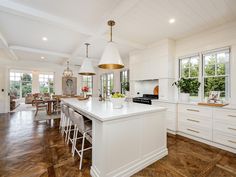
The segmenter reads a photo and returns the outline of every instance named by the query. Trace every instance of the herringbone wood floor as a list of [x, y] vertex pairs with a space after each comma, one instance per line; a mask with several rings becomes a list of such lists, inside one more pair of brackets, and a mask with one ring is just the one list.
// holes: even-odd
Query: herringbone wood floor
[[[0, 118], [0, 138], [1, 142], [0, 147], [0, 176], [3, 177], [90, 177], [89, 171], [91, 163], [91, 151], [85, 153], [85, 158], [82, 171], [79, 170], [78, 165], [78, 155], [74, 159], [71, 155], [70, 151], [71, 147], [65, 144], [63, 139], [58, 131], [59, 119], [51, 122], [33, 122], [33, 112], [19, 112], [17, 113], [1, 115]], [[168, 143], [169, 155], [151, 165], [134, 175], [134, 177], [206, 177], [236, 177], [236, 155], [180, 136], [172, 136], [168, 135]]]

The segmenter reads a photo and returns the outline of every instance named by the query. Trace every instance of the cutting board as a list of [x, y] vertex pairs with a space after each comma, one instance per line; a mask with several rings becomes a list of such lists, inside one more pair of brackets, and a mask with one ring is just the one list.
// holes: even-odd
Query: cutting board
[[155, 86], [154, 91], [153, 89], [153, 93], [154, 95], [158, 95], [159, 93], [159, 86]]

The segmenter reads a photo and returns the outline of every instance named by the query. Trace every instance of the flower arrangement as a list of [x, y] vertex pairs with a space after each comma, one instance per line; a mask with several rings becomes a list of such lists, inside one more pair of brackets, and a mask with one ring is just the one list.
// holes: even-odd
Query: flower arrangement
[[83, 91], [81, 92], [88, 92], [89, 91], [89, 87], [85, 86], [84, 87], [83, 86], [81, 90]]

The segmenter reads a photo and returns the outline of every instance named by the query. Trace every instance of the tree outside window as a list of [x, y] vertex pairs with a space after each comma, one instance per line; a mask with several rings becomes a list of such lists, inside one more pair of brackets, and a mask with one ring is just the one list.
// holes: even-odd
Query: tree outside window
[[10, 72], [10, 95], [14, 97], [19, 99], [20, 98], [24, 98], [28, 93], [32, 93], [32, 74], [28, 73], [14, 72]]
[[[199, 79], [199, 63], [200, 59], [198, 55], [189, 57], [181, 59], [180, 60], [179, 62], [180, 66], [180, 78], [187, 78], [192, 79], [198, 81]], [[198, 98], [198, 92], [193, 92], [195, 93], [190, 93], [191, 98], [194, 99]]]
[[229, 88], [229, 50], [225, 50], [227, 51], [221, 51], [210, 53], [203, 55], [203, 62], [204, 68], [203, 66], [204, 73], [203, 71], [204, 91], [204, 97], [208, 97], [211, 90], [212, 91], [220, 91], [221, 93], [221, 99], [226, 100], [224, 99], [228, 99], [229, 95], [228, 86]]
[[129, 70], [124, 70], [120, 72], [120, 77], [121, 91], [122, 94], [125, 94], [125, 91], [129, 91]]

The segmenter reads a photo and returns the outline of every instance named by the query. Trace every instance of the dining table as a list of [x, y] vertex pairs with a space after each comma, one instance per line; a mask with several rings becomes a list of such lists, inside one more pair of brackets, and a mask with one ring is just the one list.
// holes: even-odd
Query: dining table
[[53, 98], [46, 98], [42, 100], [45, 102], [43, 103], [47, 103], [47, 114], [50, 115], [54, 112], [52, 112], [52, 107], [53, 103], [57, 102], [57, 99]]

